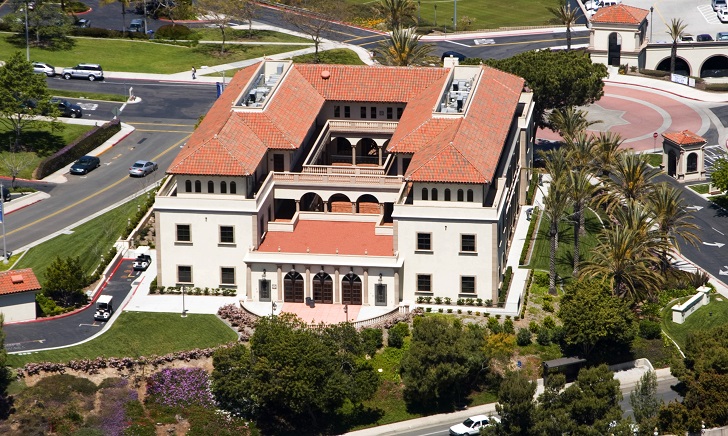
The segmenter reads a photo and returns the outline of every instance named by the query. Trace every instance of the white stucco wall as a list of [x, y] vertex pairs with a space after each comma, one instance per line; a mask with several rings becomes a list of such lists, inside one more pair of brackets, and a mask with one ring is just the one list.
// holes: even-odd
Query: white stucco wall
[[0, 296], [0, 313], [3, 314], [5, 323], [32, 320], [36, 318], [36, 305], [35, 301], [36, 293], [35, 291], [28, 291], [30, 292], [25, 292]]

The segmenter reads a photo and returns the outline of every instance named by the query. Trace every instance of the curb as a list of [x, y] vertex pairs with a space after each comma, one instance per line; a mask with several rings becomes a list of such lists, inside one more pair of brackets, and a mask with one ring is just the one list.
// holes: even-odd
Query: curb
[[[609, 78], [603, 80], [606, 83], [621, 85], [626, 86], [633, 86], [663, 92], [675, 96], [698, 102], [713, 103], [717, 104], [722, 103], [728, 103], [728, 100], [714, 101], [708, 101], [695, 97], [689, 96], [665, 89], [663, 88], [651, 86], [647, 84], [633, 83], [619, 81]], [[638, 78], [641, 80], [643, 78]]]

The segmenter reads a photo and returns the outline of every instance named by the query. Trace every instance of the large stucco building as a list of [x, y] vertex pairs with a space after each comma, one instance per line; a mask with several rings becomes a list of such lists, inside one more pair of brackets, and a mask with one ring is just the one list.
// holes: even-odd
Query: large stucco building
[[155, 205], [158, 256], [159, 286], [234, 287], [250, 301], [302, 302], [308, 297], [319, 303], [395, 306], [401, 301], [423, 296], [498, 300], [506, 256], [519, 205], [523, 204], [530, 176], [534, 130], [532, 97], [521, 78], [484, 66], [455, 66], [451, 68], [410, 68], [300, 64], [267, 60], [239, 71], [171, 165], [168, 178], [159, 191]]

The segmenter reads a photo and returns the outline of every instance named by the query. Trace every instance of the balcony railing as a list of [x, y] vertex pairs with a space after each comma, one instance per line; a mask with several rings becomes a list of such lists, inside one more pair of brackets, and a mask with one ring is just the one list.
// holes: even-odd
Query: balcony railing
[[400, 185], [403, 181], [403, 176], [397, 176], [370, 175], [364, 174], [325, 174], [303, 173], [272, 173], [274, 182], [290, 182], [297, 183], [301, 182], [320, 183], [325, 184], [334, 183], [376, 185]]
[[359, 132], [364, 131], [391, 134], [396, 130], [398, 123], [396, 122], [374, 121], [328, 120], [330, 131], [336, 131]]

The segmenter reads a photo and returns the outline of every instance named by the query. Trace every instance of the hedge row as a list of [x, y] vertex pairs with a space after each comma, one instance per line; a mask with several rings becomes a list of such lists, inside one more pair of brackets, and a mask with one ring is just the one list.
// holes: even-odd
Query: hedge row
[[644, 75], [652, 76], [657, 77], [666, 77], [670, 75], [670, 71], [656, 70], [646, 69], [642, 69], [638, 71]]
[[121, 129], [120, 120], [116, 119], [99, 127], [95, 127], [73, 142], [42, 161], [34, 172], [34, 178], [41, 179], [51, 174], [78, 159], [99, 146], [109, 139]]
[[133, 32], [127, 31], [123, 33], [118, 30], [113, 30], [93, 27], [81, 28], [75, 27], [71, 33], [75, 36], [79, 36], [97, 38], [115, 38], [119, 39], [123, 38], [132, 39], [149, 39], [148, 35], [143, 32]]
[[705, 85], [705, 89], [707, 90], [714, 91], [728, 91], [728, 83], [710, 83]]
[[536, 225], [538, 221], [540, 212], [539, 208], [535, 207], [532, 213], [531, 220], [523, 249], [521, 255], [519, 259], [519, 265], [525, 265], [528, 254]]

